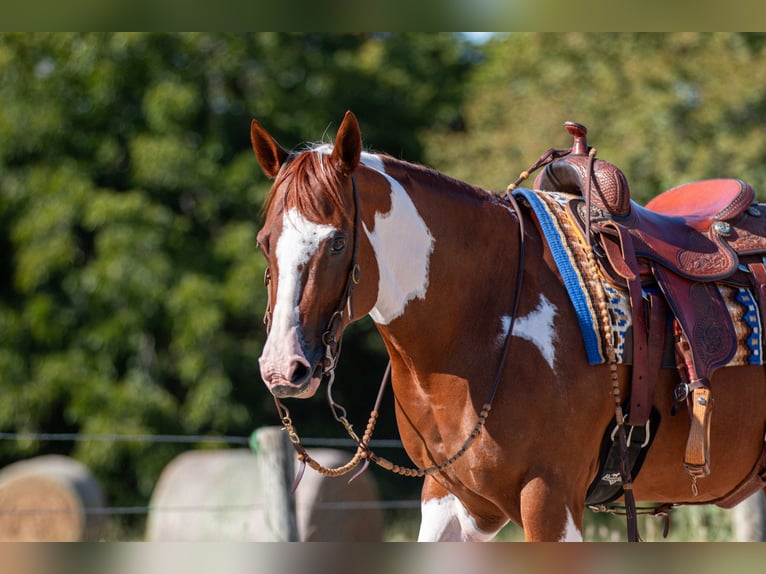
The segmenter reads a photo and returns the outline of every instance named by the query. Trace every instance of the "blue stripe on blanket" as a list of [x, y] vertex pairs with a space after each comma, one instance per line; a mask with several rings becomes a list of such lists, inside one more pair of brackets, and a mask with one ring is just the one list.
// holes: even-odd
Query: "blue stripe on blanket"
[[547, 242], [574, 307], [582, 334], [588, 360], [591, 365], [602, 364], [605, 360], [601, 351], [601, 343], [597, 324], [592, 313], [588, 297], [585, 292], [584, 283], [579, 270], [564, 242], [562, 233], [555, 218], [550, 214], [546, 205], [539, 199], [534, 191], [524, 188], [517, 188], [513, 193], [517, 196], [523, 197], [534, 211]]

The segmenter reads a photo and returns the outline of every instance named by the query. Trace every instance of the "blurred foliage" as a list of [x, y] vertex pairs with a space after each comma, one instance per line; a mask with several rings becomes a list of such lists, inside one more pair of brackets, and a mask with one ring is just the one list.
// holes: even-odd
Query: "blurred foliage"
[[568, 148], [572, 141], [562, 124], [570, 119], [589, 127], [589, 144], [597, 148], [599, 157], [615, 163], [625, 171], [635, 199], [643, 203], [661, 191], [688, 181], [710, 177], [739, 177], [753, 183], [761, 200], [766, 199], [766, 130], [762, 129], [766, 106], [766, 69], [761, 65], [766, 51], [764, 34], [696, 33], [651, 34], [647, 33], [603, 34], [568, 33], [556, 34], [512, 34], [498, 38], [486, 45], [486, 61], [473, 72], [464, 111], [466, 125], [464, 133], [444, 131], [427, 135], [427, 162], [458, 177], [492, 189], [502, 190], [549, 147]]
[[[347, 108], [359, 117], [366, 147], [434, 166], [452, 175], [489, 188], [502, 189], [546, 149], [571, 145], [563, 121], [585, 122], [600, 156], [624, 168], [636, 198], [644, 201], [661, 190], [693, 178], [735, 176], [749, 180], [762, 196], [766, 165], [764, 34], [508, 34], [477, 46], [454, 34], [301, 34], [279, 33], [231, 34], [0, 34], [0, 246], [5, 256], [0, 263], [0, 431], [247, 435], [256, 427], [277, 423], [273, 402], [261, 382], [257, 362], [263, 342], [264, 262], [255, 245], [261, 205], [269, 186], [249, 148], [249, 123], [256, 116], [287, 148], [332, 137]], [[115, 505], [145, 504], [164, 465], [187, 446], [122, 442], [57, 443], [26, 440], [0, 442], [0, 464], [50, 451], [73, 455], [93, 469]], [[358, 426], [364, 426], [387, 358], [369, 318], [348, 331], [334, 394]], [[289, 403], [298, 428], [304, 436], [343, 436], [322, 399]], [[382, 495], [418, 492], [418, 482], [382, 475]], [[390, 396], [375, 436], [397, 436]]]
[[[0, 427], [4, 431], [152, 434], [163, 433], [248, 435], [255, 427], [278, 422], [272, 401], [260, 380], [257, 363], [264, 337], [264, 260], [255, 248], [261, 204], [269, 186], [250, 149], [249, 123], [256, 116], [290, 148], [308, 138], [329, 138], [348, 107], [359, 113], [368, 144], [416, 159], [423, 157], [418, 129], [455, 123], [473, 48], [454, 35], [208, 34], [108, 34], [0, 34], [0, 244], [4, 253], [0, 286]], [[0, 446], [0, 463], [49, 451], [71, 454], [92, 468], [106, 488], [112, 505], [145, 504], [162, 467], [184, 446], [139, 443], [80, 442], [75, 444], [4, 441]], [[361, 381], [379, 376], [385, 364], [382, 349], [366, 323], [356, 329], [355, 343], [348, 345], [345, 373]], [[310, 406], [297, 422], [308, 436], [336, 432], [326, 409]], [[363, 396], [348, 407], [366, 418], [369, 407]], [[368, 373], [369, 363], [380, 364], [379, 372]]]

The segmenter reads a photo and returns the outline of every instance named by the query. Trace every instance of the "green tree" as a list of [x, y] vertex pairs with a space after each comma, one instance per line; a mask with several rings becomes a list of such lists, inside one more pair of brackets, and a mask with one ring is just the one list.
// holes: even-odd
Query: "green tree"
[[[368, 144], [419, 160], [422, 152], [420, 130], [458, 122], [465, 75], [472, 65], [470, 48], [454, 35], [206, 34], [109, 34], [0, 34], [0, 244], [4, 253], [0, 283], [0, 428], [5, 431], [108, 433], [248, 434], [255, 427], [276, 422], [273, 403], [261, 382], [256, 362], [263, 344], [264, 262], [255, 246], [261, 203], [269, 186], [251, 152], [248, 136], [251, 117], [258, 117], [288, 147], [330, 135], [348, 107], [360, 116]], [[162, 468], [183, 447], [143, 443], [3, 441], [0, 445], [0, 463], [45, 452], [71, 453], [94, 469], [114, 505], [145, 503]], [[367, 400], [354, 391], [369, 382], [371, 396], [379, 374], [366, 372], [370, 362], [384, 363], [380, 348], [367, 324], [360, 326], [343, 359], [345, 372], [355, 377], [353, 388], [337, 393], [366, 418]], [[303, 408], [308, 432], [323, 432], [330, 413], [315, 406]]]
[[566, 120], [581, 122], [589, 128], [589, 143], [597, 148], [600, 157], [613, 162], [625, 171], [634, 197], [642, 203], [664, 190], [690, 180], [712, 177], [739, 177], [751, 182], [765, 200], [760, 184], [766, 180], [766, 134], [761, 126], [766, 106], [766, 70], [762, 65], [765, 38], [762, 34], [650, 33], [564, 33], [560, 34], [518, 33], [498, 37], [484, 46], [485, 62], [474, 70], [464, 111], [465, 130], [461, 132], [440, 131], [429, 136], [426, 161], [459, 177], [501, 191], [550, 147], [568, 147], [572, 140], [562, 127]]

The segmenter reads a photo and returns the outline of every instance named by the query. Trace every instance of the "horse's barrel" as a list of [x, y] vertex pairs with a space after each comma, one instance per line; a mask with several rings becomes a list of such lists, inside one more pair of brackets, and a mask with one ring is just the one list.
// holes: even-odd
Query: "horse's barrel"
[[92, 541], [102, 538], [106, 516], [92, 510], [105, 508], [105, 497], [101, 488], [89, 470], [85, 466], [71, 458], [59, 455], [45, 455], [13, 463], [0, 470], [0, 541]]

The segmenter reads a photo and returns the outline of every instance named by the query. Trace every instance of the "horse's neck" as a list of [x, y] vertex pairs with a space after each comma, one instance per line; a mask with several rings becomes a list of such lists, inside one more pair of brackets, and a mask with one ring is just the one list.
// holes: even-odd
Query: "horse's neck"
[[470, 340], [472, 345], [492, 345], [497, 337], [502, 338], [502, 330], [511, 308], [518, 250], [517, 221], [503, 202], [463, 188], [459, 183], [446, 178], [430, 185], [417, 184], [418, 178], [408, 178], [407, 190], [398, 182], [395, 172], [387, 177], [391, 187], [390, 211], [376, 214], [373, 227], [365, 230], [376, 256], [379, 275], [378, 298], [370, 314], [390, 346], [403, 350], [417, 364], [419, 357], [428, 357], [432, 345], [453, 346], [460, 340]]

